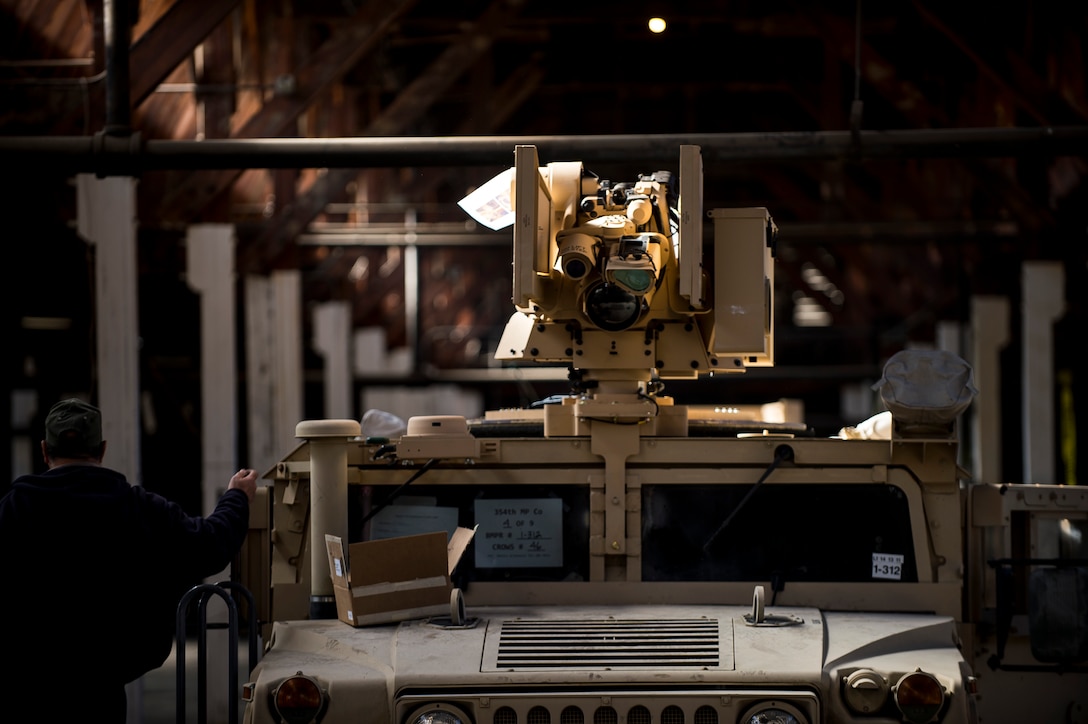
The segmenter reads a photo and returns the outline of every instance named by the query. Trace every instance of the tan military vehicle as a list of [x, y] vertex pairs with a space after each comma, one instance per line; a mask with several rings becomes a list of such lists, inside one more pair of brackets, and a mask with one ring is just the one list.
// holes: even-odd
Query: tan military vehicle
[[[496, 353], [499, 359], [568, 365], [573, 392], [535, 408], [498, 411], [473, 420], [450, 416], [413, 417], [395, 434], [375, 437], [350, 420], [302, 421], [296, 431], [303, 442], [270, 472], [269, 518], [256, 523], [247, 583], [258, 596], [266, 650], [244, 689], [246, 722], [390, 722], [394, 724], [735, 724], [1065, 722], [1088, 721], [1088, 490], [1074, 486], [973, 484], [958, 463], [957, 420], [973, 397], [972, 369], [956, 356], [936, 351], [905, 351], [889, 360], [878, 390], [889, 411], [831, 438], [814, 438], [787, 400], [755, 408], [676, 404], [664, 394], [663, 380], [735, 373], [774, 362], [772, 296], [776, 226], [765, 208], [703, 210], [699, 148], [680, 148], [679, 199], [673, 175], [662, 172], [617, 184], [595, 178], [578, 163], [539, 164], [535, 147], [519, 146], [512, 171], [498, 180], [498, 197], [477, 207], [513, 220], [514, 313]], [[713, 243], [703, 244], [703, 223], [713, 227]]]

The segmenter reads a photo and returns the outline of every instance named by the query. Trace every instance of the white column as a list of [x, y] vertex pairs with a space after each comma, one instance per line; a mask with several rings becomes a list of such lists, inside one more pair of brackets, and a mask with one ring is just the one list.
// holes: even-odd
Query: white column
[[1053, 324], [1061, 315], [1064, 309], [1064, 271], [1060, 262], [1038, 261], [1025, 263], [1022, 272], [1022, 373], [1024, 418], [1023, 437], [1024, 456], [1023, 463], [1023, 482], [1049, 484], [1057, 482], [1054, 413], [1055, 406]]
[[[234, 263], [236, 241], [233, 226], [224, 224], [191, 225], [187, 234], [187, 279], [190, 287], [200, 295], [202, 472], [202, 496], [204, 515], [210, 513], [234, 473], [239, 467], [237, 452], [237, 346], [235, 326], [236, 314]], [[208, 648], [207, 691], [208, 712], [225, 712], [228, 706], [228, 660], [229, 637], [226, 630], [219, 628], [207, 630], [206, 643]], [[218, 596], [212, 596], [208, 603], [208, 621], [220, 624], [229, 620], [226, 605]], [[213, 583], [225, 579], [228, 571], [209, 579]]]
[[275, 315], [274, 360], [274, 377], [276, 381], [276, 402], [274, 420], [274, 438], [280, 450], [285, 452], [293, 448], [299, 441], [295, 436], [295, 426], [303, 417], [303, 358], [301, 273], [296, 270], [275, 271], [272, 276]]
[[324, 389], [324, 418], [351, 419], [355, 417], [352, 402], [352, 368], [350, 360], [351, 325], [351, 306], [343, 300], [319, 304], [314, 311], [314, 346], [325, 360]]
[[981, 483], [1003, 483], [1001, 387], [1002, 389], [1000, 354], [1010, 340], [1010, 314], [1008, 298], [995, 296], [976, 296], [971, 299], [971, 361], [975, 385], [979, 392], [973, 403], [972, 432], [971, 440], [973, 468], [972, 480]]
[[108, 441], [107, 464], [125, 475], [131, 484], [141, 484], [139, 406], [140, 392], [138, 338], [138, 279], [136, 251], [136, 180], [128, 177], [97, 178], [93, 175], [82, 174], [77, 177], [77, 226], [79, 235], [95, 248], [95, 299], [97, 402], [102, 413], [103, 437]]
[[[945, 320], [936, 323], [935, 332], [935, 345], [936, 349], [953, 353], [961, 357], [965, 357], [963, 349], [964, 345], [962, 327], [958, 322]], [[964, 425], [965, 416], [961, 415], [956, 422], [956, 434], [960, 443], [958, 451], [959, 462], [964, 463], [969, 451], [965, 439], [965, 426], [969, 435], [972, 431], [971, 418], [967, 418], [968, 424]]]
[[[42, 438], [39, 431], [36, 437], [30, 434], [12, 434], [10, 442], [11, 466], [10, 477], [11, 481], [20, 476], [34, 472], [34, 462], [41, 458], [35, 443]], [[13, 430], [30, 431], [34, 429], [34, 418], [39, 409], [39, 395], [36, 390], [24, 389], [16, 389], [11, 392], [10, 410]]]
[[957, 355], [963, 357], [962, 342], [962, 331], [959, 323], [952, 321], [940, 321], [936, 323], [935, 336], [935, 345], [938, 350], [948, 351]]
[[294, 436], [296, 425], [303, 416], [301, 296], [300, 274], [296, 271], [279, 271], [268, 278], [248, 276], [245, 281], [246, 309], [246, 337], [248, 420], [250, 465], [262, 473], [277, 462], [300, 442]]
[[[76, 176], [77, 216], [77, 233], [94, 248], [96, 360], [98, 386], [96, 403], [102, 413], [103, 439], [108, 442], [106, 464], [121, 473], [133, 484], [142, 484], [140, 453], [140, 402], [138, 302], [136, 179], [127, 177], [98, 178], [87, 173]], [[143, 679], [126, 685], [129, 721], [138, 722], [143, 702]]]
[[274, 332], [274, 310], [272, 302], [271, 284], [266, 276], [247, 275], [244, 280], [245, 337], [247, 420], [247, 438], [250, 461], [249, 465], [262, 474], [278, 461], [284, 450], [278, 449], [273, 434], [274, 400], [275, 381], [273, 375], [272, 341]]
[[210, 513], [230, 478], [238, 468], [237, 449], [237, 362], [235, 325], [236, 311], [234, 279], [235, 236], [233, 227], [225, 224], [206, 224], [189, 227], [187, 238], [187, 277], [190, 287], [200, 295], [202, 432], [203, 479], [202, 494], [204, 515]]

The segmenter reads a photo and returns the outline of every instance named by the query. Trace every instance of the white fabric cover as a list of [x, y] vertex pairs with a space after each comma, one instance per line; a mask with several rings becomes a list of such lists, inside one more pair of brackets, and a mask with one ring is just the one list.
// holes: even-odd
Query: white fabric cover
[[898, 352], [886, 362], [882, 379], [873, 386], [892, 415], [898, 429], [911, 428], [947, 428], [969, 406], [977, 392], [973, 384], [972, 366], [958, 356], [945, 350], [911, 349]]

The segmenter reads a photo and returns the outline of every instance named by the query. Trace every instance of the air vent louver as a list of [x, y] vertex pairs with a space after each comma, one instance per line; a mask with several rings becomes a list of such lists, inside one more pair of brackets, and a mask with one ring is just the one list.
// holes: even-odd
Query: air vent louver
[[719, 663], [719, 622], [714, 619], [648, 620], [542, 620], [536, 621], [506, 620], [502, 624], [495, 666], [500, 669], [669, 667], [716, 667]]

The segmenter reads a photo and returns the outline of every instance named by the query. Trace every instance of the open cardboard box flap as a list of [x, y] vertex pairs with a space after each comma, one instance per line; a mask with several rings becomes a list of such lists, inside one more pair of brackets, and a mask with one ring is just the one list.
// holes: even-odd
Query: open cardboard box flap
[[339, 620], [354, 626], [386, 623], [448, 613], [453, 605], [453, 590], [450, 577], [475, 534], [475, 529], [458, 528], [448, 540], [444, 531], [354, 543], [345, 548], [340, 536], [326, 534], [325, 539]]

